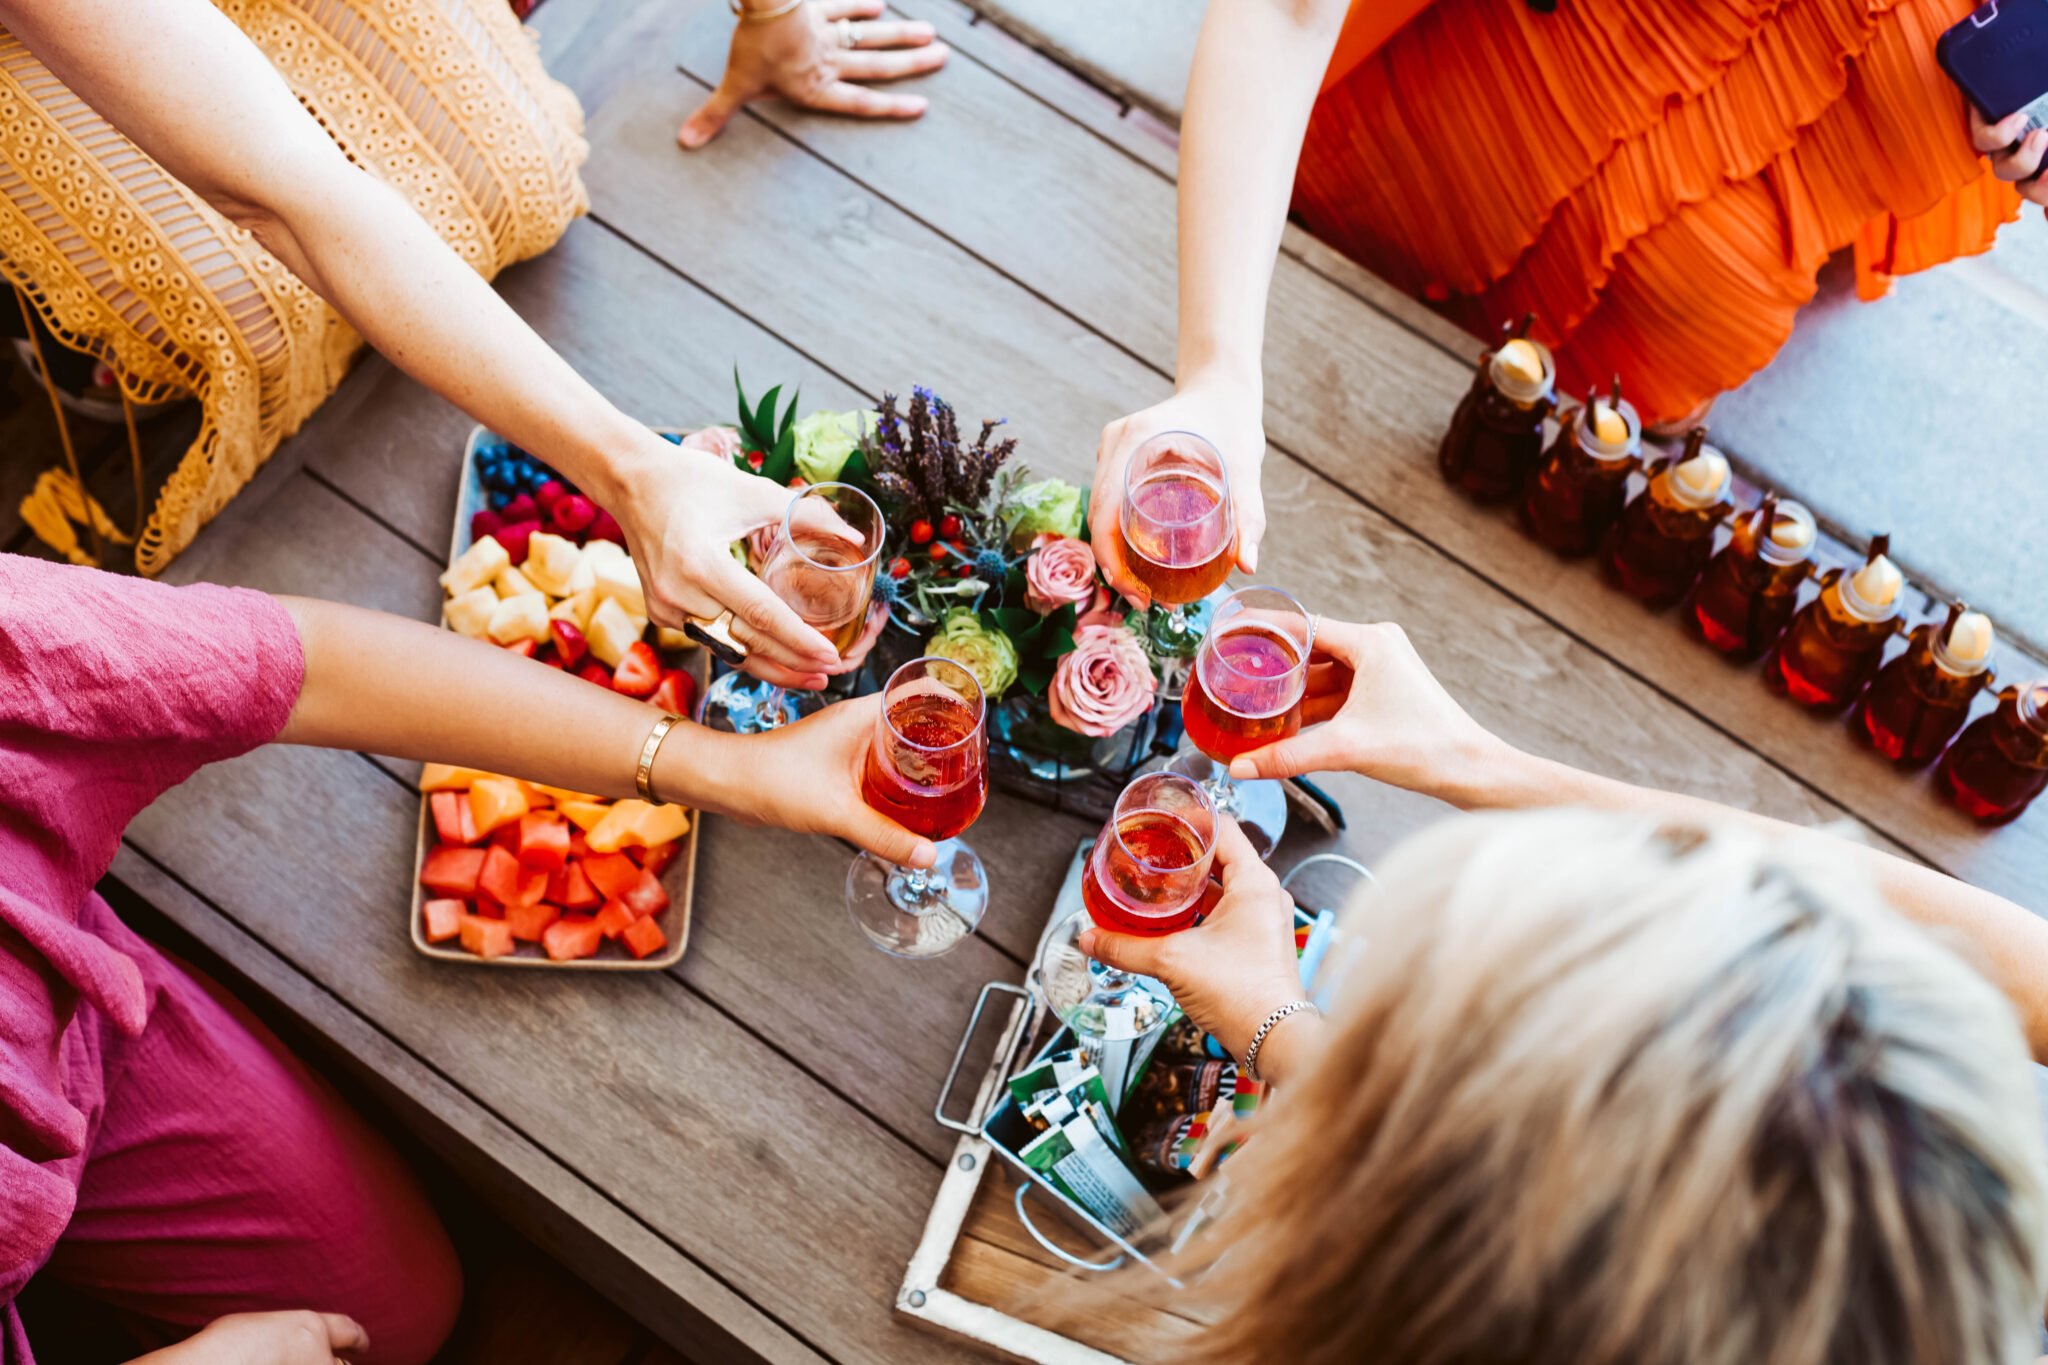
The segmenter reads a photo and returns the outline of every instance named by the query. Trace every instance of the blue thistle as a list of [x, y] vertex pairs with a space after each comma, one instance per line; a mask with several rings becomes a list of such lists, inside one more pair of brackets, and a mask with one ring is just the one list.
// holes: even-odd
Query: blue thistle
[[975, 575], [989, 582], [1000, 584], [1007, 575], [1013, 561], [1000, 550], [993, 548], [983, 548], [974, 552], [972, 563]]
[[872, 596], [874, 600], [884, 603], [893, 608], [903, 601], [903, 588], [901, 582], [882, 570], [878, 570], [875, 579]]

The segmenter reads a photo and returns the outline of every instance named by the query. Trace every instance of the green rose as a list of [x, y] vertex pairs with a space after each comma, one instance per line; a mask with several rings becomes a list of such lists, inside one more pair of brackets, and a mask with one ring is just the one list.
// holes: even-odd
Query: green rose
[[864, 429], [872, 430], [878, 415], [871, 411], [856, 410], [844, 412], [815, 412], [798, 420], [793, 427], [795, 461], [798, 473], [809, 483], [831, 482], [838, 479], [847, 461], [858, 447], [860, 435]]
[[956, 661], [974, 675], [990, 703], [996, 702], [1016, 679], [1019, 661], [1015, 645], [1006, 634], [986, 628], [970, 608], [956, 607], [948, 610], [927, 648], [927, 654]]
[[1017, 487], [1010, 495], [1005, 509], [1018, 516], [1012, 540], [1020, 549], [1038, 534], [1049, 533], [1065, 537], [1078, 537], [1081, 533], [1084, 517], [1083, 490], [1055, 477]]

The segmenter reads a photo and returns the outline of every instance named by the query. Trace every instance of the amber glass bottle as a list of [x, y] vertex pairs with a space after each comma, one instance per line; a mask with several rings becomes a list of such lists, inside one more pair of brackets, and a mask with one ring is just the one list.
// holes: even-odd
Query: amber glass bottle
[[1949, 800], [1983, 824], [2002, 824], [2016, 818], [2048, 785], [2048, 680], [2003, 690], [1996, 710], [1971, 724], [1943, 757], [1936, 779]]
[[1944, 622], [1927, 622], [1914, 631], [1907, 649], [1880, 669], [1857, 703], [1851, 722], [1854, 730], [1884, 756], [1904, 767], [1922, 767], [1938, 756], [1965, 722], [1976, 694], [1993, 681], [1989, 663], [1994, 631], [1988, 618], [1956, 602]]
[[1678, 462], [1653, 474], [1646, 489], [1628, 504], [1603, 541], [1601, 556], [1602, 571], [1611, 583], [1654, 609], [1668, 606], [1682, 599], [1711, 559], [1716, 528], [1733, 506], [1727, 499], [1732, 480], [1726, 458], [1704, 446], [1705, 430], [1697, 427], [1689, 436], [1684, 455]]
[[1622, 512], [1628, 476], [1640, 466], [1641, 420], [1632, 405], [1620, 397], [1619, 379], [1607, 399], [1590, 395], [1585, 405], [1565, 417], [1560, 432], [1525, 483], [1519, 504], [1521, 523], [1534, 539], [1562, 557], [1590, 555]]
[[1899, 629], [1899, 598], [1903, 583], [1887, 555], [1889, 536], [1875, 537], [1865, 564], [1852, 574], [1838, 568], [1824, 574], [1820, 595], [1797, 614], [1764, 663], [1765, 683], [1807, 706], [1822, 710], [1840, 710], [1854, 700], [1878, 669], [1887, 642]]
[[1542, 453], [1545, 424], [1554, 408], [1555, 361], [1547, 349], [1527, 335], [1534, 318], [1525, 318], [1520, 328], [1505, 339], [1499, 349], [1482, 356], [1473, 385], [1459, 405], [1438, 452], [1443, 476], [1477, 501], [1504, 502], [1515, 496]]
[[1799, 588], [1811, 572], [1816, 533], [1814, 517], [1802, 505], [1770, 495], [1753, 515], [1736, 522], [1731, 542], [1715, 556], [1694, 587], [1687, 603], [1685, 619], [1696, 634], [1714, 649], [1744, 660], [1758, 659], [1778, 640], [1795, 613]]

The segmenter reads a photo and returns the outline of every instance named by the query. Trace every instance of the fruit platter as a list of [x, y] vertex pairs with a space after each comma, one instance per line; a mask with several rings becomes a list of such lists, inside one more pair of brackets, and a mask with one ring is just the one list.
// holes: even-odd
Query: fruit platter
[[[686, 946], [698, 840], [695, 815], [681, 807], [602, 797], [432, 762], [420, 774], [422, 799], [410, 931], [416, 949], [439, 960], [497, 965], [656, 970], [678, 962]], [[650, 624], [638, 574], [615, 521], [546, 466], [479, 426], [468, 439], [448, 569], [442, 576], [444, 626], [675, 714], [690, 716], [707, 677], [707, 654], [685, 635]]]

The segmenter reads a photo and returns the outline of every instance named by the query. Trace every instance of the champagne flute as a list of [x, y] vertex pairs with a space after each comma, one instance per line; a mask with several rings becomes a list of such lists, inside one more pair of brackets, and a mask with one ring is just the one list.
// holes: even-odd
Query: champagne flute
[[1079, 934], [1089, 927], [1154, 937], [1190, 928], [1213, 901], [1210, 877], [1216, 833], [1216, 806], [1200, 784], [1173, 772], [1154, 772], [1137, 777], [1123, 790], [1090, 852], [1082, 883], [1083, 910], [1050, 929], [1033, 965], [1034, 987], [1083, 1042], [1118, 1042], [1142, 1037], [1164, 1024], [1175, 1004], [1169, 990], [1155, 979], [1127, 973], [1088, 958], [1078, 947]]
[[[1119, 524], [1129, 568], [1156, 601], [1169, 607], [1166, 617], [1151, 616], [1151, 643], [1171, 660], [1181, 661], [1193, 654], [1201, 637], [1187, 610], [1222, 585], [1233, 567], [1236, 537], [1227, 469], [1216, 446], [1194, 432], [1170, 431], [1149, 438], [1134, 452], [1126, 468]], [[1162, 669], [1162, 696], [1177, 699], [1185, 668], [1175, 661]]]
[[988, 905], [988, 884], [982, 864], [973, 851], [955, 838], [978, 818], [987, 795], [986, 704], [980, 687], [970, 670], [951, 660], [928, 656], [905, 663], [889, 677], [864, 769], [861, 794], [870, 807], [939, 845], [934, 867], [914, 870], [865, 853], [855, 858], [847, 874], [846, 900], [855, 922], [877, 947], [901, 957], [934, 957], [950, 950], [976, 929]]
[[1274, 588], [1246, 587], [1231, 594], [1215, 609], [1182, 699], [1183, 726], [1190, 748], [1177, 757], [1169, 769], [1200, 780], [1220, 812], [1237, 820], [1261, 857], [1268, 857], [1284, 832], [1287, 816], [1284, 788], [1276, 780], [1237, 781], [1228, 774], [1230, 760], [1300, 732], [1315, 620], [1289, 593]]
[[[865, 630], [878, 559], [886, 538], [886, 521], [872, 498], [853, 484], [826, 482], [807, 486], [792, 496], [780, 525], [773, 530], [757, 576], [806, 623], [819, 630], [844, 658]], [[706, 692], [698, 718], [708, 725], [741, 733], [756, 733], [789, 724], [818, 709], [824, 700], [817, 692], [794, 692], [735, 670], [723, 674]]]

